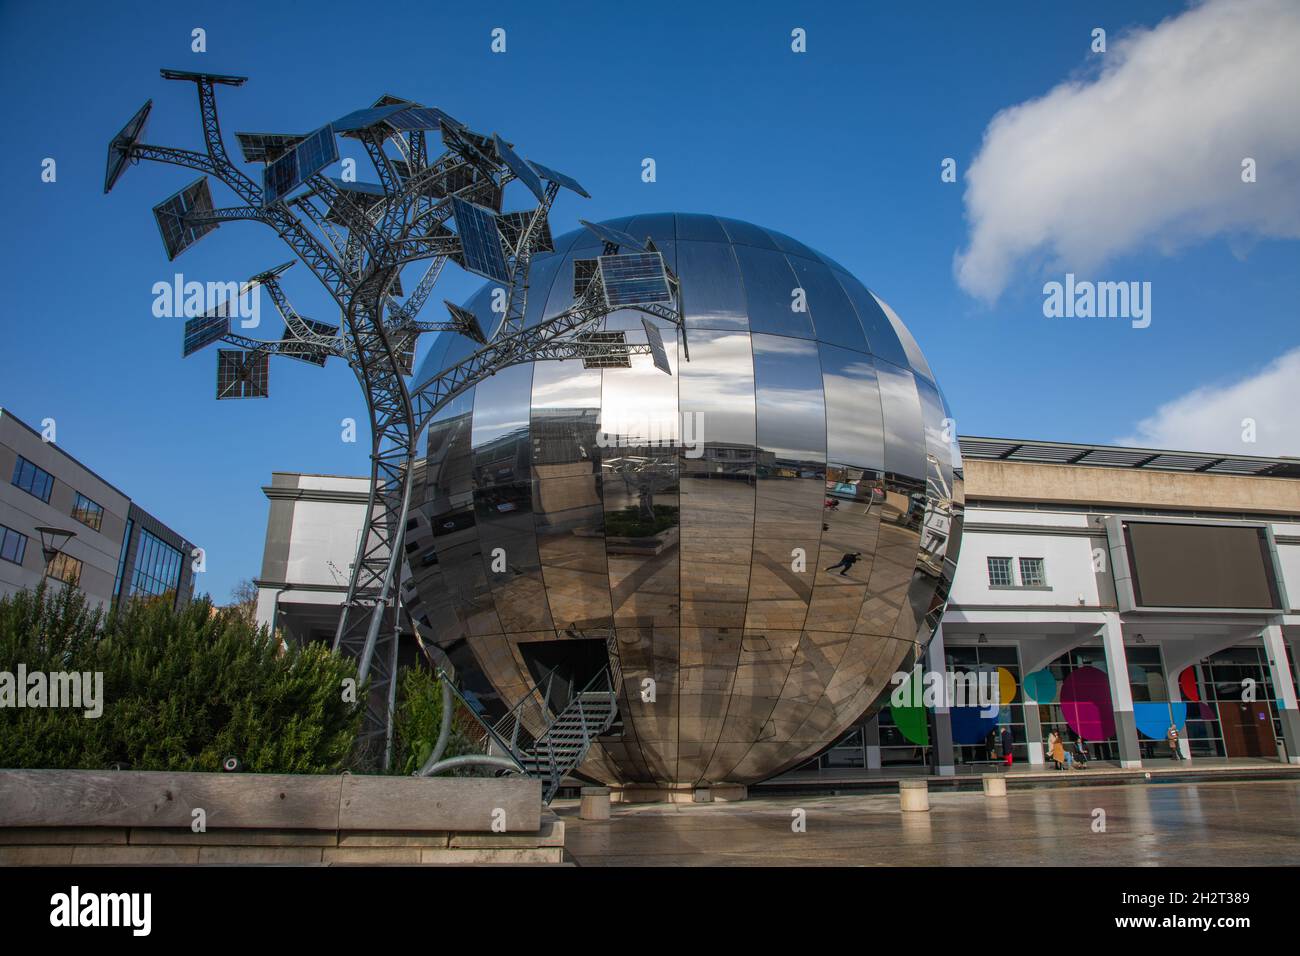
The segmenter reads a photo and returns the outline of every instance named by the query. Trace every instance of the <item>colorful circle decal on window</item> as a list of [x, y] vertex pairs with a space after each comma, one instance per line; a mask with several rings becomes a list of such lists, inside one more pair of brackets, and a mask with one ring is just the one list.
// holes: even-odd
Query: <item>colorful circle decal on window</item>
[[1024, 688], [1027, 697], [1039, 704], [1050, 704], [1056, 701], [1057, 683], [1054, 675], [1048, 669], [1042, 669], [1027, 675], [1024, 680]]
[[1109, 739], [1115, 734], [1115, 722], [1107, 674], [1091, 665], [1074, 669], [1063, 681], [1060, 690], [1060, 705], [1067, 724], [1071, 730], [1089, 740]]
[[988, 710], [977, 707], [953, 707], [951, 711], [951, 725], [954, 744], [975, 745], [983, 744], [988, 732], [999, 724], [999, 713], [996, 709], [987, 717]]
[[903, 687], [901, 698], [909, 703], [901, 706], [891, 702], [890, 707], [891, 716], [895, 725], [904, 738], [913, 743], [923, 746], [929, 745], [927, 713], [925, 707], [919, 704], [914, 705], [910, 701], [922, 699], [923, 684], [919, 689], [914, 690], [914, 683], [918, 679], [915, 670], [908, 678]]
[[997, 667], [999, 694], [999, 703], [1004, 706], [1014, 702], [1017, 691], [1017, 684], [1011, 672], [1005, 667]]
[[1189, 666], [1182, 671], [1178, 679], [1178, 683], [1183, 699], [1196, 706], [1189, 708], [1191, 712], [1198, 715], [1201, 720], [1215, 720], [1215, 710], [1202, 698], [1194, 666]]
[[1180, 702], [1134, 702], [1134, 717], [1137, 730], [1146, 738], [1156, 740], [1166, 740], [1170, 723], [1183, 735], [1187, 714], [1187, 704]]

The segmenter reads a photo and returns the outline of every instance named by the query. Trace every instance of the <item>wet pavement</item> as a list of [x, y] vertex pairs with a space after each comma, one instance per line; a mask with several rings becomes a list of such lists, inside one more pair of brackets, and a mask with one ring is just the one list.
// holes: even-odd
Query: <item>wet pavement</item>
[[[1004, 798], [989, 798], [978, 792], [930, 792], [930, 812], [900, 812], [897, 794], [785, 797], [762, 796], [738, 803], [616, 805], [608, 823], [578, 820], [576, 801], [557, 801], [553, 807], [566, 822], [566, 855], [582, 866], [818, 865], [881, 866], [1295, 865], [1300, 863], [1300, 781], [1246, 782], [1176, 783], [1013, 790]], [[795, 833], [796, 809], [805, 811], [806, 830]]]

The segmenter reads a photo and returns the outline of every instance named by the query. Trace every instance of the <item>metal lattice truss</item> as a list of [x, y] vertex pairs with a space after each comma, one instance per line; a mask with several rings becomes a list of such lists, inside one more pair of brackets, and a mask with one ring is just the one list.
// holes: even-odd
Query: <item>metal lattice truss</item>
[[[652, 243], [597, 225], [585, 224], [605, 242], [600, 256], [576, 263], [575, 305], [556, 316], [525, 326], [530, 260], [551, 248], [548, 214], [561, 186], [587, 196], [577, 181], [523, 158], [501, 137], [478, 134], [440, 110], [388, 95], [309, 134], [236, 134], [247, 163], [264, 163], [261, 185], [233, 163], [223, 143], [215, 100], [216, 85], [241, 86], [247, 78], [163, 70], [163, 78], [196, 84], [204, 138], [203, 152], [155, 145], [141, 141], [152, 103], [147, 102], [110, 143], [104, 192], [110, 191], [127, 166], [145, 160], [197, 169], [203, 177], [154, 208], [169, 258], [226, 222], [251, 221], [270, 226], [323, 285], [341, 312], [337, 327], [302, 316], [292, 307], [278, 280], [293, 261], [255, 275], [239, 291], [264, 288], [285, 325], [282, 339], [271, 341], [244, 336], [231, 328], [234, 302], [186, 321], [184, 355], [221, 341], [243, 352], [221, 351], [219, 397], [261, 397], [267, 392], [266, 359], [278, 355], [323, 366], [328, 358], [343, 359], [354, 370], [367, 400], [372, 438], [370, 498], [333, 648], [358, 660], [359, 680], [370, 684], [357, 755], [364, 765], [386, 764], [389, 758], [399, 624], [398, 587], [417, 439], [433, 416], [457, 395], [505, 367], [540, 360], [578, 359], [593, 367], [628, 367], [631, 355], [650, 354], [659, 368], [670, 371], [654, 318], [677, 327], [685, 345], [679, 284]], [[506, 307], [496, 329], [486, 334], [475, 315], [448, 303], [449, 320], [433, 322], [418, 319], [448, 259], [501, 285]], [[474, 354], [420, 382], [409, 382], [417, 336], [430, 331], [455, 331], [481, 344]], [[361, 183], [328, 177], [324, 170], [339, 160], [337, 136], [359, 142], [378, 182]], [[629, 343], [622, 331], [605, 331], [605, 317], [620, 308], [641, 311], [648, 344]], [[504, 187], [520, 180], [538, 202], [530, 211], [501, 213]], [[213, 205], [207, 177], [223, 182], [243, 204], [222, 208]], [[401, 273], [418, 262], [424, 267], [409, 295], [402, 292]]]

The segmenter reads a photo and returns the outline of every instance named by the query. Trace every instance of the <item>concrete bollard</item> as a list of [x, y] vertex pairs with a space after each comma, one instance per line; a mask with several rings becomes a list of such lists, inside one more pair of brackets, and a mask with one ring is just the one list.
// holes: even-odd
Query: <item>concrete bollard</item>
[[983, 774], [982, 778], [984, 795], [991, 797], [1005, 797], [1007, 793], [1006, 779], [1004, 775], [993, 773], [991, 774]]
[[609, 821], [611, 811], [610, 788], [606, 787], [583, 787], [581, 790], [579, 819], [594, 821]]
[[929, 810], [928, 793], [928, 782], [924, 780], [904, 780], [899, 783], [900, 807], [902, 811], [924, 812]]

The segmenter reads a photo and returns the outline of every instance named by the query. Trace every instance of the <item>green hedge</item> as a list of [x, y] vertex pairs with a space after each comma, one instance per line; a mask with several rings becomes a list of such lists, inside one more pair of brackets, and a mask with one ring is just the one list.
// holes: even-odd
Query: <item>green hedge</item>
[[224, 757], [235, 754], [250, 772], [334, 773], [347, 767], [362, 710], [343, 699], [344, 679], [355, 678], [355, 665], [318, 645], [283, 649], [278, 641], [230, 611], [216, 611], [205, 597], [177, 613], [162, 601], [135, 601], [107, 617], [88, 609], [82, 594], [69, 587], [51, 596], [43, 588], [0, 599], [0, 670], [15, 672], [20, 661], [31, 671], [104, 673], [103, 715], [92, 719], [73, 709], [0, 707], [0, 767], [102, 769], [121, 763], [134, 770], [216, 771]]

